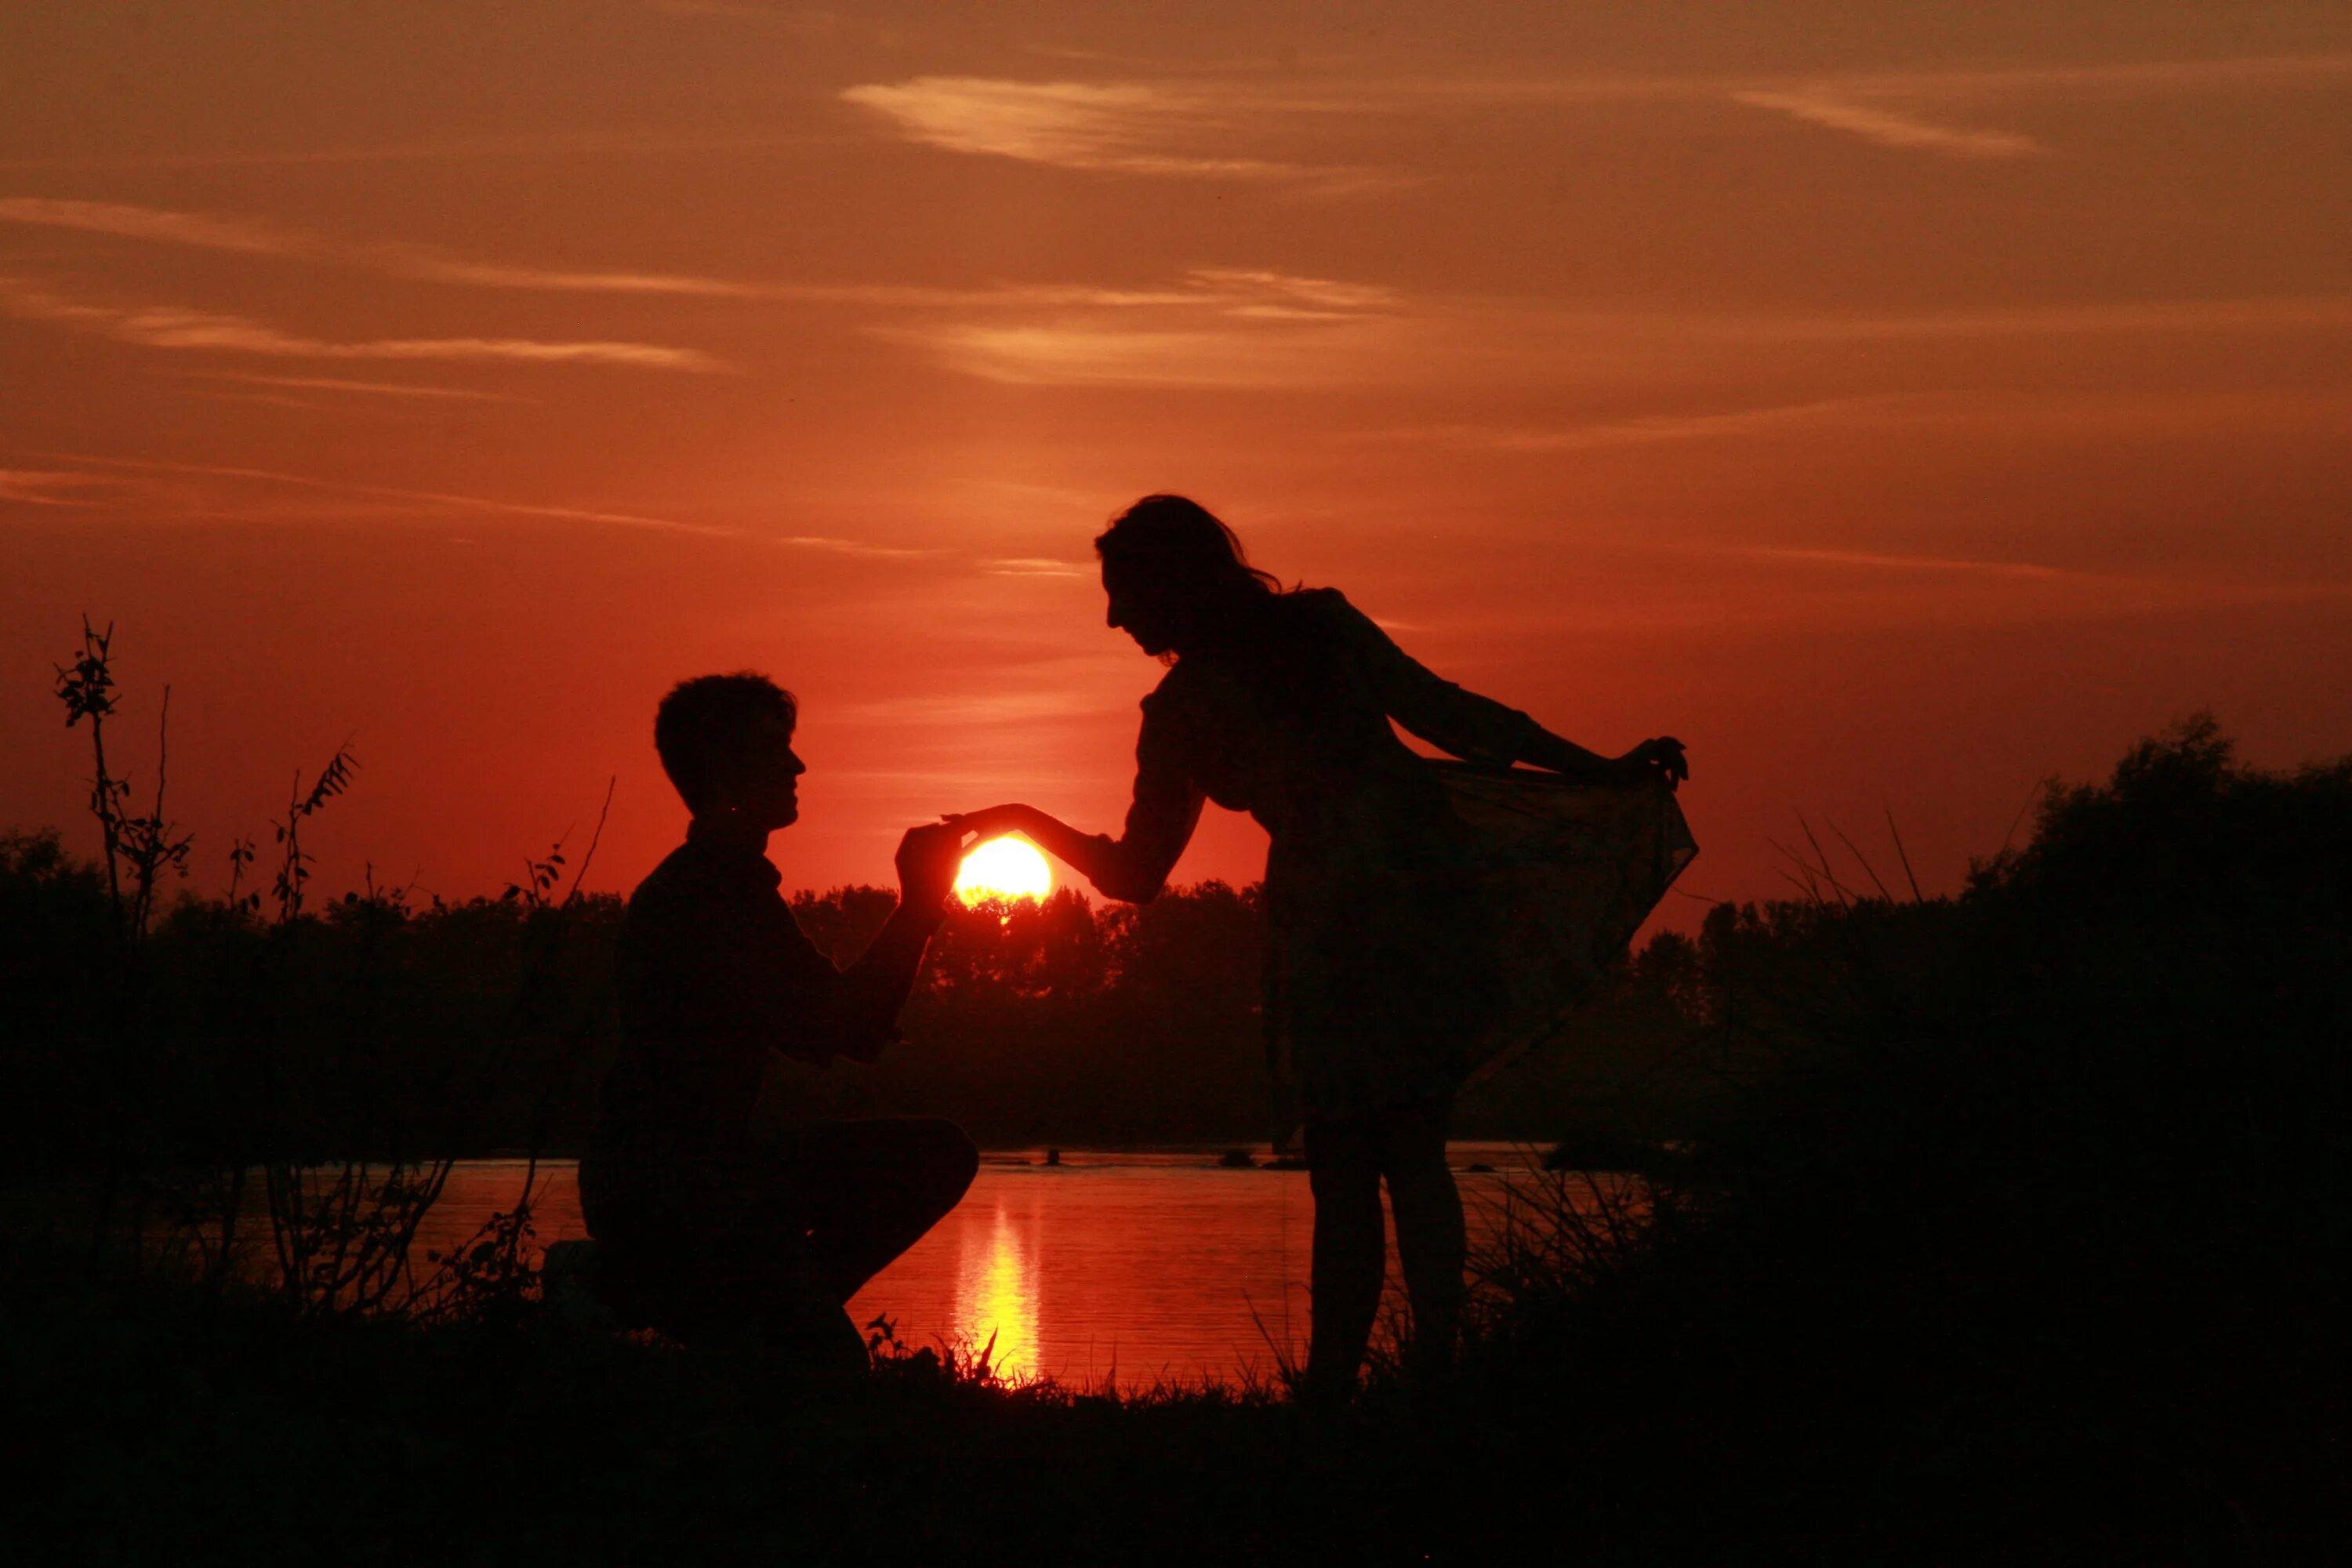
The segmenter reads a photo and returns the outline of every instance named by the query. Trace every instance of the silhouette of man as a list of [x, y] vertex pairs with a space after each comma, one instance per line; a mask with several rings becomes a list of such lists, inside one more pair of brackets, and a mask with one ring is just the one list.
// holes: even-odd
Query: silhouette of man
[[974, 1145], [952, 1122], [924, 1119], [830, 1121], [812, 1116], [835, 1058], [871, 1063], [897, 1036], [896, 1022], [951, 889], [963, 834], [951, 825], [910, 828], [896, 852], [901, 901], [864, 955], [840, 971], [802, 932], [779, 892], [780, 874], [764, 855], [770, 834], [797, 820], [796, 700], [762, 676], [744, 672], [688, 679], [661, 701], [655, 739], [663, 767], [693, 815], [685, 841], [634, 892], [620, 931], [616, 969], [623, 1038], [580, 1178], [585, 1220], [598, 1245], [604, 1289], [626, 1315], [687, 1340], [740, 1335], [796, 1344], [827, 1364], [864, 1364], [863, 1344], [842, 1310], [848, 1298], [960, 1202], [978, 1166]]

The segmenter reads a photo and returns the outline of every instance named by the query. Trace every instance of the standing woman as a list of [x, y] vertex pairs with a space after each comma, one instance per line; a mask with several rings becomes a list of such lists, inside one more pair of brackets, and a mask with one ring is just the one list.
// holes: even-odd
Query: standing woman
[[1462, 1308], [1465, 1241], [1463, 1208], [1444, 1152], [1450, 1105], [1502, 1004], [1494, 915], [1474, 883], [1468, 837], [1434, 770], [1396, 738], [1390, 719], [1449, 753], [1489, 765], [1528, 763], [1591, 784], [1685, 777], [1680, 742], [1655, 739], [1614, 760], [1576, 747], [1514, 710], [1446, 682], [1410, 658], [1335, 589], [1289, 590], [1250, 564], [1231, 529], [1185, 497], [1153, 494], [1128, 508], [1097, 541], [1110, 624], [1172, 668], [1144, 703], [1133, 800], [1120, 837], [1087, 835], [1032, 806], [1008, 804], [953, 819], [985, 838], [1017, 830], [1077, 870], [1108, 898], [1143, 903], [1157, 895], [1192, 836], [1205, 799], [1254, 816], [1272, 837], [1264, 887], [1268, 924], [1264, 1018], [1282, 1123], [1301, 1128], [1315, 1206], [1308, 1389], [1328, 1397], [1351, 1387], [1373, 1328], [1385, 1268], [1380, 1184], [1387, 1181], [1421, 1364], [1436, 1368], [1450, 1361]]

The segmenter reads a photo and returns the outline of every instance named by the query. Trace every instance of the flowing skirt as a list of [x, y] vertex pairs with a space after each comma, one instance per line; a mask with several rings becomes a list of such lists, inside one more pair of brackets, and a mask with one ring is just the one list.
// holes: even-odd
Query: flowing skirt
[[1324, 854], [1277, 839], [1269, 859], [1265, 1016], [1278, 1142], [1303, 1120], [1328, 1121], [1445, 1105], [1457, 1090], [1560, 1033], [1570, 1011], [1603, 977], [1696, 848], [1670, 789], [1581, 786], [1548, 773], [1433, 762], [1447, 817], [1382, 848], [1343, 836]]
[[1673, 791], [1661, 782], [1628, 787], [1580, 784], [1550, 773], [1433, 762], [1454, 808], [1473, 839], [1473, 875], [1497, 942], [1496, 968], [1502, 990], [1465, 1080], [1473, 1083], [1560, 1035], [1575, 1005], [1591, 994], [1697, 849]]

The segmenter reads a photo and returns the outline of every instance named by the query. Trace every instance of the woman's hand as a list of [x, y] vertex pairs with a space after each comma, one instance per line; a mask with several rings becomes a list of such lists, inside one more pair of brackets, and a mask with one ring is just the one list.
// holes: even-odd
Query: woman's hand
[[1014, 832], [1025, 832], [1037, 823], [1040, 816], [1034, 807], [1020, 804], [1004, 804], [969, 813], [944, 815], [941, 819], [943, 824], [952, 825], [963, 832], [977, 835], [976, 842], [983, 842]]
[[1659, 737], [1646, 741], [1614, 762], [1625, 783], [1638, 783], [1662, 777], [1670, 789], [1689, 776], [1684, 744], [1674, 737]]

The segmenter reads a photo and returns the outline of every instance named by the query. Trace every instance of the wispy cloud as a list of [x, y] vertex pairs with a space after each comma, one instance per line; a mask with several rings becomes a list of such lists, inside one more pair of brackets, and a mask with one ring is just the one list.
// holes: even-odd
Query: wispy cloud
[[2000, 101], [2135, 99], [2257, 89], [2291, 89], [2329, 85], [2352, 76], [2352, 54], [2319, 54], [2297, 57], [2259, 57], [1857, 73], [1792, 82], [1751, 84], [1728, 91], [1730, 100], [1891, 148], [1968, 159], [2004, 159], [2036, 155], [2049, 151], [2032, 137], [2014, 132], [1955, 125], [1923, 110], [1923, 105], [1942, 108]]
[[[1916, 554], [1839, 547], [1689, 542], [1660, 546], [1673, 552], [1783, 565], [1802, 574], [1792, 581], [1811, 585], [1793, 590], [1780, 584], [1752, 584], [1765, 595], [1750, 607], [1767, 617], [1785, 617], [1792, 611], [1814, 626], [1862, 607], [1863, 622], [1888, 620], [1914, 626], [1927, 620], [2005, 624], [2172, 612], [2341, 603], [2352, 599], [2352, 582], [2317, 577], [2277, 578], [2160, 569], [2087, 568], [1991, 557]], [[1727, 614], [1719, 607], [1706, 612], [1711, 620]]]
[[1874, 106], [1819, 89], [1787, 91], [1747, 90], [1731, 94], [1737, 103], [1785, 114], [1802, 122], [1849, 133], [1887, 148], [1934, 153], [1959, 158], [2006, 158], [2033, 155], [2045, 150], [2030, 137], [2012, 132], [1950, 127], [1888, 108]]
[[[0, 222], [103, 235], [144, 242], [344, 266], [416, 281], [458, 286], [536, 291], [666, 296], [915, 310], [1075, 307], [1115, 310], [1199, 302], [1207, 289], [1228, 294], [1292, 292], [1302, 306], [1354, 300], [1361, 289], [1265, 272], [1202, 269], [1184, 289], [1138, 289], [1093, 284], [1002, 283], [946, 287], [864, 281], [850, 283], [743, 279], [635, 269], [547, 267], [468, 258], [420, 244], [343, 241], [265, 220], [77, 199], [0, 197]], [[1339, 289], [1347, 297], [1318, 300], [1318, 289]]]
[[1031, 82], [969, 77], [922, 77], [900, 83], [855, 86], [842, 92], [843, 100], [879, 115], [904, 139], [948, 150], [1079, 170], [1150, 175], [1252, 180], [1285, 180], [1341, 172], [1243, 154], [1231, 150], [1239, 105], [1229, 95], [1202, 88], [1139, 82]]
[[2352, 78], [2352, 53], [2323, 52], [2304, 55], [2220, 57], [2055, 65], [2021, 65], [1851, 73], [1819, 80], [1827, 90], [1864, 94], [1927, 95], [1941, 98], [1970, 98], [1989, 95], [2076, 98], [2094, 96], [2147, 97], [2229, 90], [2252, 87], [2322, 87]]
[[1715, 552], [1751, 558], [1866, 571], [1973, 574], [2049, 582], [2071, 580], [2088, 582], [2104, 580], [2102, 575], [2038, 563], [1998, 560], [1912, 555], [1840, 549], [1789, 546], [1724, 546]]
[[[1357, 164], [1299, 162], [1264, 151], [1303, 119], [1357, 124], [1401, 111], [1457, 110], [1491, 105], [1727, 102], [1781, 115], [1893, 149], [1964, 159], [2015, 159], [2046, 152], [2034, 138], [2014, 131], [1952, 123], [1948, 109], [1990, 99], [2078, 100], [2328, 85], [2352, 75], [2352, 55], [2323, 55], [1837, 73], [1800, 78], [1719, 75], [1598, 74], [1580, 77], [1399, 78], [1302, 82], [1294, 78], [1025, 81], [993, 78], [931, 76], [847, 88], [842, 100], [878, 117], [901, 139], [940, 148], [1080, 171], [1266, 182], [1305, 182], [1337, 189], [1377, 189], [1399, 177]], [[1147, 64], [1101, 56], [1102, 64]]]
[[1896, 315], [1832, 314], [1719, 318], [1712, 329], [1722, 334], [1759, 340], [1985, 337], [2016, 335], [2170, 333], [2250, 331], [2338, 331], [2352, 327], [2352, 294], [2190, 300], [2166, 300], [1989, 309], [1961, 309]]
[[775, 542], [785, 546], [855, 557], [890, 560], [907, 560], [919, 558], [938, 553], [930, 550], [884, 545], [836, 536], [780, 536]]
[[1200, 268], [1186, 274], [1182, 286], [1106, 308], [1032, 310], [1001, 300], [997, 308], [948, 321], [874, 326], [873, 335], [920, 347], [960, 373], [1009, 384], [1229, 387], [1318, 384], [1348, 378], [1378, 356], [1408, 320], [1402, 299], [1383, 287], [1257, 269]]
[[1247, 388], [1329, 384], [1352, 380], [1379, 352], [1381, 332], [1359, 331], [1345, 338], [1234, 327], [1163, 330], [1080, 323], [1027, 324], [959, 323], [933, 328], [878, 330], [876, 335], [923, 347], [950, 368], [979, 378], [1013, 384]]
[[85, 509], [104, 504], [87, 496], [89, 489], [108, 483], [103, 476], [71, 470], [0, 468], [0, 502], [55, 508]]
[[982, 563], [982, 571], [992, 575], [1026, 577], [1086, 578], [1094, 575], [1094, 568], [1084, 563], [1051, 558], [993, 558]]
[[[940, 556], [945, 552], [837, 536], [763, 534], [750, 529], [606, 508], [541, 502], [334, 479], [274, 468], [59, 452], [37, 454], [50, 461], [80, 465], [73, 468], [0, 471], [0, 504], [16, 499], [41, 505], [104, 504], [118, 511], [174, 521], [262, 521], [273, 514], [253, 504], [252, 496], [272, 489], [366, 504], [336, 508], [327, 515], [372, 519], [446, 519], [451, 517], [572, 523], [760, 542], [783, 549], [867, 560], [903, 561]], [[103, 503], [58, 500], [52, 491], [98, 489], [110, 492]], [[306, 501], [299, 511], [274, 513], [310, 521], [321, 516]], [[187, 481], [215, 481], [190, 489]]]
[[1802, 428], [1885, 431], [1912, 426], [2021, 426], [2067, 438], [2099, 433], [2171, 437], [2182, 430], [2208, 432], [2256, 422], [2271, 430], [2352, 428], [2352, 403], [2326, 394], [2157, 390], [2040, 392], [1991, 388], [1864, 395], [1710, 412], [1634, 415], [1547, 428], [1507, 424], [1456, 424], [1370, 429], [1348, 437], [1360, 442], [1423, 441], [1470, 450], [1533, 454], [1593, 451], [1673, 442], [1757, 437], [1778, 438]]
[[20, 225], [60, 228], [242, 253], [283, 255], [308, 253], [313, 244], [300, 236], [260, 223], [114, 203], [55, 198], [0, 197], [0, 221]]
[[513, 395], [473, 389], [326, 377], [275, 375], [250, 373], [208, 372], [184, 374], [199, 374], [205, 379], [270, 387], [335, 392], [360, 395], [423, 400], [510, 403], [526, 403], [531, 400]]
[[52, 458], [121, 473], [167, 475], [249, 482], [334, 494], [414, 503], [434, 512], [458, 511], [488, 516], [584, 522], [720, 537], [741, 537], [741, 530], [638, 513], [509, 500], [462, 494], [327, 479], [287, 471], [228, 465], [194, 464], [165, 460], [105, 457], [75, 453], [57, 453]]
[[1581, 451], [1769, 432], [1791, 426], [1883, 410], [1901, 399], [1869, 396], [1834, 398], [1706, 413], [1642, 415], [1552, 428], [1459, 424], [1366, 432], [1362, 440], [1421, 439], [1460, 447], [1509, 452], [1545, 453]]
[[0, 157], [0, 171], [44, 172], [240, 168], [562, 157], [608, 158], [633, 155], [697, 155], [730, 152], [756, 152], [840, 142], [840, 135], [782, 130], [718, 132], [698, 130], [652, 127], [591, 132], [524, 133], [339, 147], [259, 148]]
[[360, 361], [509, 362], [548, 363], [593, 363], [682, 372], [709, 373], [726, 369], [723, 363], [698, 350], [637, 342], [596, 340], [560, 341], [502, 337], [413, 338], [332, 341], [296, 334], [249, 318], [172, 305], [110, 306], [77, 301], [20, 279], [0, 277], [0, 309], [21, 319], [68, 325], [132, 344], [166, 350], [225, 352], [282, 357]]
[[79, 231], [196, 248], [347, 265], [409, 279], [461, 285], [562, 291], [731, 298], [757, 297], [764, 291], [757, 286], [703, 277], [618, 269], [571, 269], [474, 261], [420, 246], [346, 242], [258, 219], [193, 213], [117, 203], [57, 198], [0, 197], [0, 222]]

